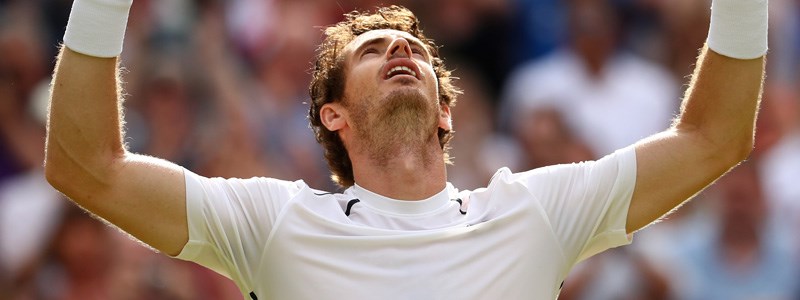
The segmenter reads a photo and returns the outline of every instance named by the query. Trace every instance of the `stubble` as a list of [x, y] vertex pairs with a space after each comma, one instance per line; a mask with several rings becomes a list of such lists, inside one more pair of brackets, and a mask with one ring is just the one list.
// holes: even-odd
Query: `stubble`
[[434, 157], [430, 151], [426, 151], [426, 145], [436, 139], [438, 106], [434, 105], [423, 95], [417, 91], [411, 90], [398, 90], [389, 94], [381, 101], [372, 101], [365, 99], [347, 107], [351, 110], [354, 131], [359, 139], [359, 150], [364, 151], [378, 166], [386, 166], [392, 158], [409, 156], [419, 158], [423, 164], [431, 164]]

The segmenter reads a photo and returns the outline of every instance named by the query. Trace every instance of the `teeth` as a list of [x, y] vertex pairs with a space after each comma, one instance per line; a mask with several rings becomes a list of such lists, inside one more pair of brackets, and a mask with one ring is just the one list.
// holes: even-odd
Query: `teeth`
[[409, 68], [404, 66], [396, 66], [389, 70], [386, 74], [387, 77], [391, 77], [393, 74], [397, 72], [404, 71], [411, 75], [415, 77], [417, 76], [416, 72], [415, 72]]

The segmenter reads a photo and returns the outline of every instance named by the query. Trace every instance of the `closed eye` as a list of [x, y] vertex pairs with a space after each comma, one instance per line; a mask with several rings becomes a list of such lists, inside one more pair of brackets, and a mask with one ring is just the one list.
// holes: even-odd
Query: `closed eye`
[[411, 48], [412, 55], [415, 55], [424, 60], [427, 60], [426, 52], [422, 49], [416, 46]]
[[368, 54], [377, 54], [380, 52], [375, 48], [367, 48], [362, 52], [362, 56], [364, 56]]

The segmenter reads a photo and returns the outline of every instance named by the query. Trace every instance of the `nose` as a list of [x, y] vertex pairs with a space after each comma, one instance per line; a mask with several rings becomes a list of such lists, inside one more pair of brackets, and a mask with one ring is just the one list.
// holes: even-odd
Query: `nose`
[[412, 56], [412, 51], [409, 43], [406, 39], [401, 37], [396, 37], [398, 38], [393, 39], [389, 46], [387, 53], [389, 58], [398, 57], [404, 57], [408, 58]]

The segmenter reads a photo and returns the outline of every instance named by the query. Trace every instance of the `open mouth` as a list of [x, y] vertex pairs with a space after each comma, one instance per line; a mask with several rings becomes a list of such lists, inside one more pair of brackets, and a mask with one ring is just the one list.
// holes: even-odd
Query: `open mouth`
[[408, 75], [412, 76], [416, 78], [417, 77], [417, 73], [415, 71], [408, 67], [404, 66], [396, 66], [387, 71], [386, 76], [387, 79], [393, 77], [397, 75]]
[[414, 77], [416, 79], [420, 79], [421, 74], [420, 73], [419, 68], [412, 60], [405, 58], [397, 58], [389, 60], [384, 66], [383, 69], [383, 73], [384, 79], [389, 79], [398, 76], [405, 75]]

